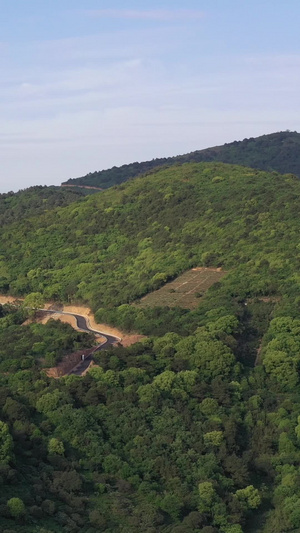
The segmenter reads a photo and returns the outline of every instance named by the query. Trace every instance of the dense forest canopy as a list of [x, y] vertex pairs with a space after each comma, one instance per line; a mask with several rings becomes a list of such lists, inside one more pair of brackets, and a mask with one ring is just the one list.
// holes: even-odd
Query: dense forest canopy
[[106, 188], [119, 184], [129, 179], [153, 170], [155, 168], [167, 165], [167, 166], [189, 162], [221, 162], [241, 165], [268, 171], [276, 171], [282, 173], [292, 173], [300, 177], [300, 134], [296, 132], [285, 131], [262, 136], [255, 138], [244, 139], [243, 141], [236, 141], [220, 146], [205, 149], [173, 157], [159, 158], [144, 162], [136, 162], [118, 167], [114, 167], [110, 169], [92, 172], [82, 177], [70, 179], [64, 183], [75, 186], [92, 186]]
[[35, 216], [56, 207], [62, 207], [79, 200], [83, 195], [82, 190], [66, 189], [60, 187], [50, 186], [34, 186], [15, 193], [12, 192], [0, 194], [0, 223], [1, 227], [4, 225], [21, 220], [30, 216]]
[[[117, 346], [94, 355], [96, 365], [85, 377], [70, 376], [57, 380], [48, 378], [42, 368], [52, 355], [59, 357], [76, 345], [89, 345], [93, 340], [58, 323], [23, 325], [25, 308], [0, 307], [0, 477], [0, 526], [5, 533], [105, 532], [110, 533], [274, 533], [297, 532], [300, 528], [300, 394], [300, 356], [299, 215], [300, 181], [292, 174], [283, 175], [220, 163], [190, 163], [169, 167], [70, 204], [41, 212], [30, 209], [23, 219], [3, 226], [0, 238], [1, 261], [0, 268], [1, 291], [18, 296], [36, 294], [48, 300], [86, 302], [92, 306], [97, 319], [148, 335], [146, 339], [128, 348]], [[222, 267], [228, 273], [199, 298], [198, 309], [139, 308], [138, 299], [190, 267], [201, 266]]]
[[33, 292], [41, 292], [47, 300], [79, 300], [89, 303], [94, 310], [128, 304], [192, 266], [220, 266], [231, 272], [224, 278], [223, 283], [228, 286], [232, 284], [246, 296], [262, 296], [281, 291], [282, 287], [295, 282], [295, 270], [299, 266], [298, 240], [299, 220], [297, 215], [300, 190], [299, 180], [291, 175], [271, 174], [219, 163], [199, 163], [172, 167], [135, 180], [71, 204], [5, 227], [0, 237], [1, 263], [0, 278], [1, 290], [20, 296]]

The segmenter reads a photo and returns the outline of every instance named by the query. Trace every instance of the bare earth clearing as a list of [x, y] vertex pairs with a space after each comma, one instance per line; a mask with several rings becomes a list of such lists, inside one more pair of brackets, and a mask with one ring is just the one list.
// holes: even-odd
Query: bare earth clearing
[[174, 280], [166, 284], [158, 290], [148, 294], [139, 301], [134, 303], [134, 305], [145, 307], [164, 306], [174, 307], [177, 306], [191, 309], [196, 308], [199, 304], [199, 299], [205, 291], [215, 283], [221, 280], [227, 272], [223, 271], [219, 268], [197, 267], [186, 272]]
[[15, 299], [17, 298], [10, 296], [2, 296], [1, 294], [0, 299], [0, 304], [3, 305], [8, 303], [12, 303], [17, 300]]

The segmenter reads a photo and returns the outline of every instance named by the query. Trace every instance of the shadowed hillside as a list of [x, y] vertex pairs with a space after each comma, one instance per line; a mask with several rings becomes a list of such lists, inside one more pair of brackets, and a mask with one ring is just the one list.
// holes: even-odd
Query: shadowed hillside
[[300, 177], [300, 133], [285, 131], [261, 136], [261, 137], [245, 139], [244, 140], [202, 150], [183, 155], [172, 157], [154, 159], [150, 161], [138, 163], [137, 162], [119, 167], [114, 167], [107, 170], [97, 171], [78, 178], [70, 179], [64, 183], [69, 185], [86, 186], [91, 186], [103, 188], [107, 188], [125, 181], [141, 174], [148, 172], [157, 167], [174, 165], [189, 162], [221, 162], [241, 165], [268, 171], [276, 171], [282, 173], [292, 173]]

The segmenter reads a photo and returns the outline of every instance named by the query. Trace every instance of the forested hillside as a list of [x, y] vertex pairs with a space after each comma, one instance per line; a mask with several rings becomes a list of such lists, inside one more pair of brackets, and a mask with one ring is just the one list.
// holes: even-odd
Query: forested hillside
[[15, 222], [31, 216], [36, 216], [44, 212], [52, 209], [56, 207], [60, 207], [65, 206], [73, 202], [77, 201], [84, 196], [82, 190], [64, 189], [60, 187], [50, 186], [35, 186], [20, 191], [16, 193], [10, 192], [8, 193], [0, 194], [0, 224], [1, 226]]
[[[94, 311], [101, 307], [111, 308], [131, 302], [192, 266], [220, 266], [234, 273], [234, 286], [245, 295], [260, 296], [280, 291], [295, 278], [295, 270], [299, 266], [298, 241], [299, 219], [297, 215], [300, 183], [294, 176], [271, 174], [223, 164], [205, 164], [201, 163], [172, 167], [87, 198], [64, 208], [57, 209], [4, 228], [0, 237], [1, 257], [1, 290], [17, 295], [40, 291], [46, 299], [69, 300], [79, 299], [92, 305]], [[224, 277], [224, 284], [231, 284], [232, 274]]]
[[[50, 353], [75, 342], [69, 330], [53, 325], [22, 326], [20, 311], [7, 307], [1, 309], [0, 334], [2, 338], [0, 384], [0, 526], [5, 532], [168, 533], [291, 533], [300, 530], [300, 411], [299, 228], [300, 181], [291, 174], [282, 175], [219, 163], [190, 163], [161, 170], [84, 199], [5, 226], [0, 235], [1, 265], [1, 291], [22, 296], [36, 292], [48, 300], [89, 302], [100, 320], [148, 335], [146, 339], [128, 348], [118, 347], [95, 354], [96, 365], [85, 377], [69, 376], [56, 381], [45, 376], [40, 363]], [[190, 267], [201, 266], [221, 267], [228, 273], [199, 298], [199, 306], [194, 310], [165, 307], [144, 308], [138, 304], [139, 298]], [[7, 328], [12, 328], [17, 347], [7, 341]], [[57, 338], [51, 333], [57, 327]]]
[[167, 165], [168, 166], [190, 162], [221, 162], [241, 165], [268, 171], [276, 171], [282, 173], [292, 173], [300, 177], [300, 134], [296, 132], [285, 131], [262, 136], [255, 138], [244, 139], [243, 141], [237, 141], [223, 145], [193, 152], [183, 155], [172, 157], [160, 158], [140, 163], [136, 162], [126, 165], [105, 170], [93, 172], [79, 178], [69, 179], [66, 184], [76, 186], [91, 186], [105, 188], [121, 183], [129, 179], [150, 171], [155, 168]]

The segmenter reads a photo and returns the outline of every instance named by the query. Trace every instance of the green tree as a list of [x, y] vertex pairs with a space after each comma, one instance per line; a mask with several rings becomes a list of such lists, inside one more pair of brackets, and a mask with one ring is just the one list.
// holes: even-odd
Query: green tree
[[278, 448], [280, 454], [285, 455], [292, 454], [296, 451], [295, 447], [293, 443], [286, 432], [282, 432], [279, 437]]
[[200, 483], [199, 483], [198, 487], [199, 495], [199, 504], [198, 508], [200, 512], [210, 512], [214, 502], [215, 502], [216, 498], [216, 492], [214, 488], [212, 483], [208, 481]]
[[250, 485], [242, 489], [236, 491], [236, 495], [237, 499], [246, 505], [246, 508], [250, 509], [254, 509], [258, 508], [261, 502], [261, 498], [258, 489], [255, 489], [253, 485]]
[[238, 524], [234, 524], [227, 526], [221, 529], [221, 532], [224, 533], [243, 533], [242, 527]]
[[154, 378], [153, 382], [153, 386], [158, 389], [166, 392], [170, 391], [175, 380], [176, 375], [173, 371], [166, 370], [166, 371], [159, 375]]
[[211, 446], [218, 447], [222, 444], [223, 440], [223, 433], [224, 432], [215, 430], [204, 434], [204, 442], [206, 446]]
[[64, 455], [65, 450], [64, 449], [64, 444], [59, 439], [52, 437], [54, 438], [51, 438], [48, 444], [48, 452], [51, 454]]
[[203, 414], [208, 417], [217, 414], [219, 409], [218, 403], [215, 399], [211, 398], [206, 398], [201, 402], [200, 407], [200, 409]]
[[8, 464], [12, 457], [13, 441], [9, 431], [8, 425], [0, 420], [0, 464]]
[[288, 353], [284, 351], [274, 350], [269, 349], [266, 353], [263, 360], [263, 364], [267, 373], [270, 374], [271, 378], [280, 384], [284, 389], [289, 390], [293, 389], [297, 384], [299, 380], [298, 373], [298, 369], [299, 361], [295, 357], [291, 357]]
[[34, 316], [37, 310], [43, 307], [44, 301], [43, 295], [39, 292], [33, 292], [35, 293], [31, 293], [26, 296], [23, 303], [23, 307], [27, 310], [30, 316]]
[[11, 515], [14, 518], [19, 518], [25, 514], [25, 506], [23, 502], [20, 498], [16, 497], [13, 497], [7, 501], [7, 505]]
[[37, 410], [42, 413], [47, 414], [50, 412], [55, 411], [58, 407], [67, 403], [67, 399], [65, 394], [56, 389], [52, 392], [44, 393], [38, 400], [36, 406]]

